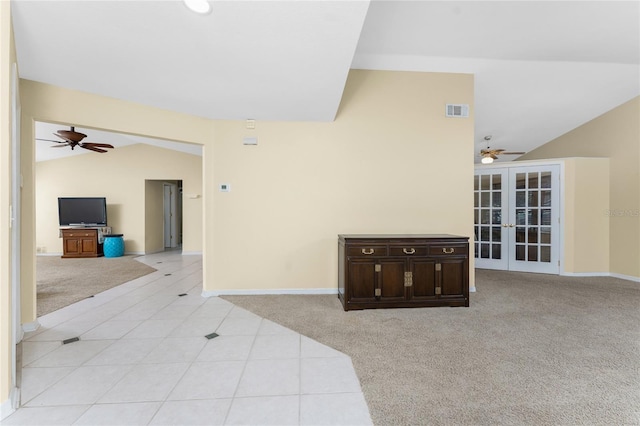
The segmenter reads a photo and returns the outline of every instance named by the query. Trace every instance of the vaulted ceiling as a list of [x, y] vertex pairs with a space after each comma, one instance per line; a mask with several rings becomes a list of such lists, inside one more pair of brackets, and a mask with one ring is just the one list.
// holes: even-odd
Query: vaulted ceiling
[[188, 10], [181, 1], [12, 1], [12, 10], [20, 77], [213, 119], [245, 119], [289, 121], [331, 121], [336, 117], [349, 68], [408, 71], [470, 73], [475, 74], [475, 140], [477, 150], [488, 145], [483, 136], [492, 135], [491, 147], [525, 152], [551, 140], [640, 94], [640, 3], [636, 1], [328, 1], [229, 1], [212, 0], [213, 12], [199, 16]]

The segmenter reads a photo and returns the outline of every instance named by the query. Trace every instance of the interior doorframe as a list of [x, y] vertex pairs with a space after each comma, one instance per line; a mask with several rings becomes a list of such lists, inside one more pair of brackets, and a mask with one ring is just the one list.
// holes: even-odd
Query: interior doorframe
[[163, 230], [164, 234], [163, 239], [165, 248], [174, 248], [178, 246], [177, 239], [177, 228], [178, 230], [177, 221], [177, 185], [172, 183], [164, 182], [163, 185], [163, 226], [164, 224]]
[[478, 164], [475, 165], [475, 170], [490, 169], [509, 169], [515, 167], [544, 166], [558, 166], [559, 172], [558, 192], [559, 196], [558, 217], [559, 221], [558, 226], [558, 275], [565, 275], [565, 226], [564, 222], [565, 216], [565, 199], [566, 189], [565, 178], [566, 174], [564, 160], [549, 160], [515, 161], [500, 163], [494, 163], [486, 165]]
[[10, 212], [11, 242], [11, 270], [12, 338], [11, 394], [12, 408], [17, 409], [20, 402], [20, 393], [18, 380], [17, 347], [24, 337], [24, 333], [21, 318], [21, 278], [20, 274], [21, 262], [21, 198], [22, 184], [20, 134], [21, 116], [21, 108], [19, 92], [19, 78], [17, 64], [13, 63], [11, 74], [11, 107], [12, 111], [11, 134], [11, 201]]

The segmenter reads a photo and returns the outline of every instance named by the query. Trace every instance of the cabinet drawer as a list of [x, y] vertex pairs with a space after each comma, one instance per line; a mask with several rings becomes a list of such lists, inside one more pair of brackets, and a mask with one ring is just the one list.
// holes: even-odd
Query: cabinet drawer
[[93, 237], [96, 235], [95, 231], [81, 231], [63, 230], [63, 236], [68, 237]]
[[386, 256], [388, 252], [387, 250], [387, 246], [375, 245], [360, 245], [356, 246], [348, 246], [346, 250], [347, 252], [347, 256], [352, 257], [382, 256]]
[[459, 244], [453, 244], [449, 245], [445, 245], [429, 246], [428, 253], [429, 251], [429, 255], [464, 255], [468, 253], [468, 246]]
[[405, 245], [407, 246], [393, 246], [389, 247], [389, 252], [390, 256], [423, 256], [427, 254], [427, 247], [423, 246]]

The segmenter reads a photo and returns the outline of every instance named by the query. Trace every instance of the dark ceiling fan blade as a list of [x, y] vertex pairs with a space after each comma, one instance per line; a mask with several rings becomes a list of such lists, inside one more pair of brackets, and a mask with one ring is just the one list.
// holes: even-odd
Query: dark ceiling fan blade
[[64, 143], [78, 143], [68, 138], [56, 133], [53, 134], [64, 140], [63, 144]]
[[71, 130], [60, 130], [55, 134], [58, 136], [64, 139], [66, 139], [70, 140], [74, 142], [79, 142], [83, 140], [87, 135], [79, 132], [76, 132], [74, 127], [71, 127]]
[[101, 153], [105, 153], [109, 151], [107, 151], [103, 149], [91, 146], [92, 145], [87, 146], [84, 144], [80, 144], [80, 148], [81, 147], [85, 149], [90, 150]]
[[521, 155], [526, 153], [524, 152], [509, 152], [504, 149], [492, 149], [489, 148], [485, 149], [481, 149], [480, 152], [480, 156], [488, 156], [507, 155]]
[[480, 151], [480, 155], [485, 155], [492, 154], [497, 155], [501, 154], [504, 150], [505, 149], [494, 149], [486, 148], [488, 149], [483, 149]]
[[66, 141], [53, 140], [41, 138], [35, 138], [35, 140], [51, 142], [62, 144], [64, 144], [69, 143]]
[[107, 148], [113, 148], [115, 147], [110, 144], [102, 143], [84, 142], [80, 144], [83, 146], [83, 147], [89, 145], [89, 146]]
[[54, 145], [50, 147], [54, 148], [60, 148], [70, 146], [70, 144], [65, 142], [60, 142], [60, 144], [58, 145]]

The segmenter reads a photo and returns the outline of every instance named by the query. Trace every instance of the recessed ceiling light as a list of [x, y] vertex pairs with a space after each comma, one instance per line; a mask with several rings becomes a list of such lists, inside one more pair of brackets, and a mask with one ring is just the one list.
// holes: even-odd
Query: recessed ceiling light
[[183, 0], [184, 4], [192, 11], [199, 14], [208, 14], [211, 10], [211, 6], [208, 0]]

